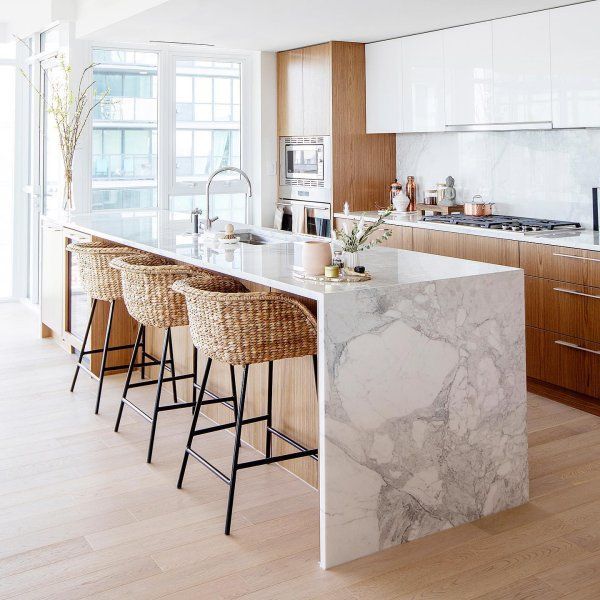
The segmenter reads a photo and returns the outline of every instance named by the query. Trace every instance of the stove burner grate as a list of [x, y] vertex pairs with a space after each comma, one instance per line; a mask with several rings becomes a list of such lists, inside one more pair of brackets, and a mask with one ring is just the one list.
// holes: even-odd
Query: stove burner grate
[[500, 229], [508, 231], [551, 231], [559, 229], [581, 229], [581, 224], [576, 222], [557, 220], [529, 218], [504, 215], [494, 215], [477, 217], [461, 214], [451, 214], [447, 215], [433, 215], [423, 217], [424, 221], [466, 226], [477, 227], [489, 229]]

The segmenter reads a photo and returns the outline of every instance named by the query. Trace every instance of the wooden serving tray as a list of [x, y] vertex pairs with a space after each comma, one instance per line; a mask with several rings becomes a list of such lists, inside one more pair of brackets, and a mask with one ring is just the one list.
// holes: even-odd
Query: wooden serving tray
[[367, 271], [363, 274], [358, 273], [344, 269], [342, 274], [338, 278], [331, 277], [327, 277], [324, 275], [309, 275], [299, 270], [293, 270], [293, 276], [298, 279], [323, 283], [358, 283], [368, 281], [372, 279], [371, 275]]

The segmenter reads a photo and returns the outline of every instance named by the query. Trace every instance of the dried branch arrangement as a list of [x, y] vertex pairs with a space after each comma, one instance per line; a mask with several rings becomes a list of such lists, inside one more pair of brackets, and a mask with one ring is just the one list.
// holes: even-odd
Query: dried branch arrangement
[[[42, 73], [46, 78], [49, 87], [47, 93], [37, 87], [28, 75], [21, 69], [22, 74], [39, 97], [47, 112], [52, 115], [57, 128], [61, 153], [63, 161], [65, 183], [63, 208], [71, 211], [74, 207], [72, 191], [73, 171], [73, 163], [76, 149], [80, 138], [92, 113], [97, 106], [105, 102], [110, 90], [106, 90], [98, 96], [92, 93], [95, 81], [85, 84], [88, 73], [92, 71], [97, 63], [93, 63], [87, 66], [82, 72], [76, 87], [72, 85], [72, 67], [65, 62], [64, 55], [60, 54], [57, 57], [58, 64], [52, 69], [52, 73], [41, 64]], [[18, 40], [27, 45], [25, 40]]]

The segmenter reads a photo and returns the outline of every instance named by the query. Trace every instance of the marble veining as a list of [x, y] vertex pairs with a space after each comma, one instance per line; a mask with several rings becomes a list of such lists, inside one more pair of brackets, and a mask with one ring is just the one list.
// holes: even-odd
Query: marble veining
[[556, 130], [527, 130], [492, 132], [455, 132], [404, 134], [397, 135], [397, 174], [405, 181], [407, 175], [415, 175], [421, 191], [444, 180], [447, 175], [455, 176], [458, 199], [462, 201], [480, 193], [487, 199], [496, 202], [495, 213], [531, 217], [580, 221], [585, 227], [591, 227], [592, 219], [591, 187], [600, 186], [600, 129]]
[[[322, 474], [323, 508], [328, 517], [324, 543], [328, 566], [464, 523], [528, 501], [524, 327], [522, 274], [514, 271], [498, 275], [419, 284], [394, 289], [357, 292], [355, 296], [325, 298], [325, 323], [328, 403], [325, 407], [323, 449], [327, 461], [335, 462], [336, 469]], [[342, 317], [351, 313], [353, 320]]]
[[295, 279], [292, 274], [302, 250], [296, 238], [284, 235], [272, 244], [261, 246], [240, 245], [229, 249], [200, 244], [188, 235], [188, 215], [152, 210], [77, 214], [62, 223], [68, 227], [119, 243], [316, 300], [318, 315], [319, 438], [321, 566], [329, 567], [523, 503], [528, 497], [527, 448], [525, 429], [525, 384], [523, 272], [517, 269], [388, 248], [376, 248], [364, 254], [363, 262], [374, 278], [358, 285], [318, 284]]

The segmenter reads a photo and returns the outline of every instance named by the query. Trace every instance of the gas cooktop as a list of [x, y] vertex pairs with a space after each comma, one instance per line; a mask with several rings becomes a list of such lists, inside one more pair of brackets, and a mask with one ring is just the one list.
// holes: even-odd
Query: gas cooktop
[[424, 216], [424, 221], [457, 225], [477, 227], [489, 229], [501, 230], [517, 232], [528, 232], [551, 231], [566, 229], [581, 229], [581, 224], [577, 222], [519, 217], [503, 215], [478, 216], [470, 216], [462, 214], [452, 214], [448, 215], [440, 215]]

